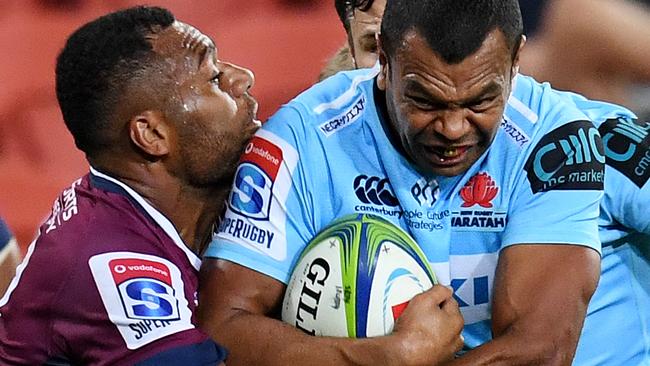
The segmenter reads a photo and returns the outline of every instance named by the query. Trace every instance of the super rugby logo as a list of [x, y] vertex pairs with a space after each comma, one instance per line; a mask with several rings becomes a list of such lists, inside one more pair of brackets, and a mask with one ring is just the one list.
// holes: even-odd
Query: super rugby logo
[[174, 290], [168, 267], [161, 263], [137, 259], [117, 259], [109, 261], [109, 267], [117, 288], [127, 317], [131, 319], [144, 319], [175, 320], [179, 318], [178, 303], [174, 295]]
[[172, 262], [156, 256], [130, 252], [110, 252], [94, 256], [88, 261], [95, 283], [109, 318], [117, 328], [129, 349], [135, 349], [169, 335], [195, 327], [191, 322], [192, 313], [185, 295], [185, 287], [179, 269]]
[[597, 129], [588, 121], [576, 121], [564, 125], [552, 131], [543, 137], [533, 150], [525, 166], [533, 194], [552, 190], [597, 190], [603, 188], [605, 155], [602, 142]]
[[252, 219], [263, 220], [268, 219], [269, 215], [272, 188], [283, 161], [282, 149], [265, 139], [255, 136], [246, 147], [235, 176], [235, 183], [228, 202], [231, 209], [235, 212]]
[[650, 122], [639, 122], [635, 120], [620, 118], [605, 121], [599, 128], [604, 146], [607, 164], [617, 170], [624, 175], [640, 188], [650, 179]]

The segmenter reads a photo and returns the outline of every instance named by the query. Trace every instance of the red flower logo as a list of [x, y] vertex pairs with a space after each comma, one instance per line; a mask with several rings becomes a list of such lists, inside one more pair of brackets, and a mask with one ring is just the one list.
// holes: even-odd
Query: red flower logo
[[489, 208], [493, 207], [491, 202], [497, 194], [499, 189], [491, 177], [485, 172], [479, 173], [472, 177], [461, 190], [460, 193], [461, 198], [465, 201], [462, 205], [462, 207], [470, 207], [477, 204], [485, 208]]

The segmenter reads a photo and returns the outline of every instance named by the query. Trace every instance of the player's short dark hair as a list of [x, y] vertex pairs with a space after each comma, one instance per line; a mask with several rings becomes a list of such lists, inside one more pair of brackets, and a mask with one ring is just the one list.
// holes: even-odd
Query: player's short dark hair
[[86, 24], [73, 33], [68, 39], [57, 59], [56, 70], [56, 93], [65, 124], [72, 134], [77, 147], [89, 156], [110, 144], [103, 131], [111, 127], [114, 109], [120, 101], [121, 94], [131, 79], [143, 73], [155, 56], [152, 46], [146, 37], [155, 31], [166, 28], [176, 20], [170, 11], [162, 8], [139, 6], [115, 12], [101, 17]]
[[335, 0], [335, 7], [340, 20], [344, 26], [347, 32], [350, 26], [349, 21], [354, 9], [357, 9], [361, 11], [365, 11], [369, 9], [373, 4], [374, 0]]
[[519, 5], [517, 0], [388, 0], [384, 14], [380, 34], [383, 49], [389, 57], [393, 56], [402, 44], [405, 36], [411, 31], [415, 31], [426, 40], [432, 50], [448, 63], [455, 64], [460, 62], [478, 50], [489, 33], [498, 28], [504, 35], [508, 46], [512, 51], [514, 57], [523, 33], [522, 19]]

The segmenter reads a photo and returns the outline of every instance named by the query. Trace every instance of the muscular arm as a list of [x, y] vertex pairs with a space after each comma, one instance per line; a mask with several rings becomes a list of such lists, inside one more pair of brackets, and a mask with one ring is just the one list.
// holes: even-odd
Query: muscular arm
[[450, 364], [454, 365], [570, 365], [574, 356], [586, 313], [588, 303], [597, 285], [600, 271], [600, 258], [597, 252], [590, 248], [572, 245], [516, 245], [504, 249], [500, 256], [494, 283], [494, 294], [492, 305], [492, 324], [493, 340], [473, 350]]
[[214, 339], [227, 347], [231, 352], [227, 361], [229, 365], [430, 365], [451, 359], [462, 344], [459, 334], [462, 327], [462, 319], [449, 289], [439, 286], [413, 299], [402, 316], [398, 320], [393, 334], [383, 337], [356, 339], [308, 336], [295, 328], [273, 318], [278, 312], [284, 293], [285, 285], [271, 278], [231, 262], [213, 259], [205, 259], [201, 273], [200, 304], [198, 313], [199, 323]]

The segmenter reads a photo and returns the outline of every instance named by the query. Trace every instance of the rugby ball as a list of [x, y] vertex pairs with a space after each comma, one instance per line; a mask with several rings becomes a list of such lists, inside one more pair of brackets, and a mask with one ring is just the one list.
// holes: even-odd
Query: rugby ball
[[437, 282], [434, 274], [424, 254], [412, 238], [399, 227], [378, 216], [360, 214], [347, 216], [334, 222], [318, 234], [307, 246], [295, 265], [285, 293], [282, 310], [282, 320], [311, 335], [360, 338], [386, 335], [391, 333], [396, 320], [406, 307], [412, 297], [430, 288]]

